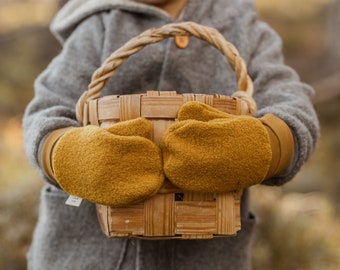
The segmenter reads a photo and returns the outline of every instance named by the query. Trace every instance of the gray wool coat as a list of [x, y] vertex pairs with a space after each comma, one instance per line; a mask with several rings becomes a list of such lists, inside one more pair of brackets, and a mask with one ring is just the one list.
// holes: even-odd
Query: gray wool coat
[[[39, 164], [40, 149], [46, 136], [53, 130], [69, 126], [78, 126], [75, 116], [75, 105], [80, 95], [86, 90], [92, 74], [111, 53], [130, 39], [148, 28], [160, 26], [174, 21], [166, 13], [158, 8], [126, 0], [70, 0], [56, 16], [50, 27], [64, 48], [35, 81], [35, 96], [26, 109], [23, 121], [25, 149], [30, 160], [47, 182], [42, 190], [39, 216], [28, 258], [28, 268], [37, 270], [84, 269], [184, 269], [251, 269], [251, 241], [255, 220], [249, 210], [247, 190], [242, 197], [241, 212], [242, 229], [236, 237], [207, 240], [170, 240], [156, 241], [129, 239], [110, 239], [103, 235], [98, 225], [94, 204], [84, 201], [79, 208], [67, 206], [63, 204], [68, 196], [45, 177]], [[177, 21], [193, 21], [216, 28], [231, 42], [235, 45], [246, 62], [255, 87], [254, 97], [258, 106], [258, 117], [271, 112], [284, 120], [293, 131], [295, 142], [294, 157], [288, 169], [282, 174], [265, 181], [267, 185], [281, 185], [293, 178], [313, 151], [319, 133], [317, 117], [310, 101], [314, 91], [309, 86], [301, 82], [296, 72], [284, 64], [280, 39], [270, 27], [258, 19], [252, 0], [224, 0], [204, 1], [190, 0]], [[233, 70], [217, 50], [201, 40], [191, 38], [187, 49], [178, 49], [172, 39], [148, 46], [125, 62], [103, 90], [103, 95], [136, 93], [148, 90], [175, 90], [181, 93], [216, 93], [231, 95], [236, 89], [236, 81]]]

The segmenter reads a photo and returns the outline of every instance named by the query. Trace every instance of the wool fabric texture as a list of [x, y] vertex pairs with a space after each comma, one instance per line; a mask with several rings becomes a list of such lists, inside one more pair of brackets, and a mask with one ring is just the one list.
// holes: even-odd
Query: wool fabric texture
[[119, 123], [109, 128], [105, 129], [91, 125], [79, 128], [75, 128], [65, 133], [57, 142], [52, 155], [54, 175], [61, 188], [68, 193], [88, 200], [95, 203], [113, 206], [113, 207], [124, 206], [140, 202], [156, 193], [163, 183], [162, 162], [159, 148], [151, 141], [146, 138], [150, 137], [151, 125], [146, 119], [138, 118], [139, 119]]
[[164, 163], [164, 171], [169, 180], [177, 186], [185, 190], [190, 190], [200, 192], [225, 192], [242, 189], [259, 183], [263, 181], [270, 165], [272, 154], [268, 134], [260, 120], [249, 116], [235, 116], [220, 112], [205, 104], [197, 102], [191, 102], [183, 105], [179, 113], [179, 121], [168, 128], [164, 134], [161, 146]]

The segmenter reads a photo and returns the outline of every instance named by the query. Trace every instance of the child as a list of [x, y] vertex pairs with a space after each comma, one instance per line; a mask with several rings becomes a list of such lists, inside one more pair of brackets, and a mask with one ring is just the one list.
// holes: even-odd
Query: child
[[[58, 13], [51, 26], [52, 31], [63, 46], [63, 50], [37, 79], [35, 85], [35, 97], [27, 107], [24, 118], [24, 133], [27, 155], [47, 182], [42, 191], [39, 218], [28, 257], [28, 269], [251, 269], [251, 241], [255, 220], [249, 209], [247, 188], [243, 193], [241, 205], [241, 216], [242, 230], [234, 237], [205, 240], [165, 240], [149, 241], [145, 240], [108, 238], [102, 234], [97, 220], [95, 206], [98, 196], [90, 194], [79, 208], [64, 206], [70, 190], [88, 193], [87, 176], [82, 169], [89, 164], [82, 164], [83, 151], [100, 151], [107, 146], [93, 146], [91, 140], [80, 142], [90, 134], [94, 134], [95, 141], [110, 137], [113, 146], [109, 151], [100, 152], [113, 158], [118, 137], [137, 150], [132, 156], [132, 163], [139, 160], [135, 155], [147, 151], [149, 158], [142, 161], [140, 169], [136, 169], [136, 180], [143, 174], [142, 168], [146, 163], [155, 169], [148, 176], [151, 180], [144, 193], [131, 194], [137, 200], [153, 195], [163, 181], [162, 152], [171, 153], [168, 147], [173, 139], [172, 134], [165, 138], [162, 150], [154, 146], [147, 138], [148, 124], [141, 119], [121, 125], [115, 130], [91, 129], [80, 127], [76, 120], [75, 109], [76, 102], [91, 80], [91, 75], [111, 53], [133, 37], [152, 27], [158, 27], [171, 22], [192, 21], [218, 29], [239, 51], [247, 65], [249, 74], [254, 82], [254, 97], [259, 109], [253, 122], [269, 134], [264, 144], [272, 153], [272, 160], [264, 160], [265, 176], [258, 181], [268, 185], [281, 185], [293, 178], [313, 151], [318, 135], [318, 122], [310, 100], [314, 91], [299, 80], [298, 75], [283, 63], [280, 40], [274, 31], [265, 24], [257, 20], [255, 8], [251, 0], [232, 1], [228, 0], [200, 1], [184, 0], [70, 0]], [[198, 93], [231, 95], [237, 88], [233, 70], [227, 64], [219, 52], [201, 40], [190, 38], [188, 46], [180, 50], [172, 38], [148, 47], [128, 59], [119, 69], [103, 90], [102, 95], [113, 94], [117, 95], [139, 93], [148, 90], [175, 90], [180, 93]], [[114, 179], [119, 167], [130, 165], [118, 161], [109, 165]], [[286, 149], [289, 153], [284, 161], [275, 154]], [[274, 133], [277, 122], [286, 139], [280, 140], [280, 133]], [[117, 192], [116, 201], [107, 204], [117, 204], [126, 198]], [[166, 164], [166, 174], [171, 174], [177, 170]], [[281, 169], [271, 170], [275, 158]], [[192, 121], [190, 108], [183, 108], [188, 111], [188, 120]], [[132, 130], [140, 136], [126, 136]], [[97, 162], [101, 170], [106, 170], [107, 166]], [[73, 176], [76, 186], [68, 187]], [[211, 109], [205, 107], [203, 114]], [[129, 137], [138, 137], [136, 142]], [[165, 164], [167, 156], [163, 156]]]

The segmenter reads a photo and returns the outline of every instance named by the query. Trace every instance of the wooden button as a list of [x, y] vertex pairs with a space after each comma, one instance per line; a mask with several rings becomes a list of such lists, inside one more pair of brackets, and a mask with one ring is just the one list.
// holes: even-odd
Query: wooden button
[[187, 36], [176, 36], [175, 39], [175, 43], [177, 47], [183, 49], [187, 47], [189, 43], [189, 37]]

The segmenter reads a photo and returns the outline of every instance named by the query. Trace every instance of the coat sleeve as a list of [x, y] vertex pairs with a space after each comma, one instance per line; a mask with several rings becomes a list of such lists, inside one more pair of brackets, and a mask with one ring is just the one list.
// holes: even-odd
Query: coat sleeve
[[296, 72], [284, 63], [281, 38], [268, 25], [260, 21], [251, 21], [248, 34], [249, 38], [250, 58], [247, 62], [248, 64], [248, 71], [254, 82], [254, 99], [256, 100], [258, 107], [257, 117], [261, 117], [266, 114], [271, 113], [282, 119], [290, 128], [294, 137], [294, 155], [291, 163], [287, 169], [281, 174], [273, 177], [262, 183], [269, 185], [281, 185], [293, 178], [308, 159], [315, 147], [319, 134], [319, 125], [316, 113], [314, 109], [311, 100], [315, 91], [310, 86], [302, 82]]
[[78, 126], [75, 110], [76, 103], [81, 94], [86, 90], [94, 70], [100, 66], [104, 31], [102, 21], [100, 16], [91, 16], [86, 19], [77, 26], [74, 31], [64, 43], [63, 48], [58, 56], [55, 57], [48, 66], [38, 77], [35, 82], [34, 87], [35, 94], [33, 98], [26, 108], [23, 119], [24, 137], [24, 147], [29, 160], [38, 170], [44, 179], [48, 179], [44, 175], [40, 167], [39, 157], [42, 144], [47, 135], [51, 132], [58, 129], [71, 126]]

